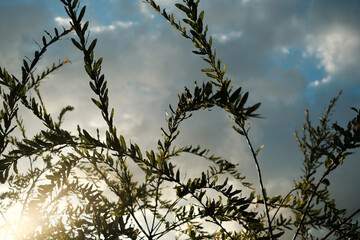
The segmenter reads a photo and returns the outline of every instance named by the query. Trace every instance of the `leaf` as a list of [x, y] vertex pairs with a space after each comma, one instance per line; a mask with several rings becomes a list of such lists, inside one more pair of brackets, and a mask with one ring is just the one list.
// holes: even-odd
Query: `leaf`
[[[198, 33], [193, 30], [190, 30], [190, 32], [193, 36], [195, 38], [201, 41], [201, 39]], [[196, 45], [195, 46], [198, 48], [201, 48]], [[196, 43], [195, 41], [194, 43]]]
[[192, 27], [196, 26], [195, 25], [194, 22], [188, 19], [183, 19], [184, 22]]
[[207, 73], [206, 74], [207, 76], [214, 79], [218, 79], [218, 76], [213, 74]]
[[206, 53], [201, 51], [191, 51], [195, 54], [200, 55], [206, 55]]
[[86, 31], [89, 25], [89, 21], [86, 21], [82, 29], [82, 30], [83, 35]]
[[86, 140], [90, 143], [94, 140], [89, 133], [85, 130], [83, 130], [83, 134], [84, 134]]
[[255, 155], [259, 155], [258, 154], [262, 149], [264, 146], [263, 144], [262, 146], [261, 146], [256, 150]]
[[178, 3], [176, 3], [175, 6], [179, 9], [187, 14], [189, 14], [191, 12], [190, 9], [189, 9], [183, 5]]
[[327, 179], [325, 177], [322, 181], [322, 182], [324, 185], [329, 186], [330, 185], [330, 181]]
[[205, 68], [200, 70], [203, 72], [215, 72], [215, 70], [213, 70], [215, 69]]
[[91, 99], [98, 108], [102, 109], [102, 104], [98, 101], [93, 98], [91, 98]]
[[89, 65], [85, 65], [85, 69], [88, 75], [91, 77], [93, 76], [92, 70], [90, 66]]
[[45, 36], [42, 37], [43, 45], [46, 46], [47, 44], [47, 42]]
[[260, 107], [261, 103], [258, 103], [254, 105], [247, 110], [246, 115], [249, 116]]
[[23, 63], [23, 64], [27, 72], [29, 72], [29, 66], [26, 60], [24, 58]]
[[94, 67], [94, 71], [97, 71], [100, 67], [102, 63], [103, 59], [101, 56], [95, 63], [93, 69]]
[[180, 172], [178, 169], [176, 173], [176, 178], [175, 178], [177, 182], [180, 182]]
[[[242, 89], [240, 86], [238, 89], [234, 91], [232, 95], [230, 97], [230, 101], [233, 102], [238, 98], [240, 93]], [[245, 95], [244, 98], [246, 95], [245, 93]]]
[[81, 21], [85, 13], [86, 7], [85, 5], [81, 10], [81, 11], [77, 20], [78, 22], [82, 22]]
[[124, 137], [121, 135], [120, 134], [120, 139], [121, 147], [124, 153], [125, 151], [126, 153], [126, 143]]
[[58, 28], [54, 28], [54, 30], [56, 37], [59, 37], [59, 33], [57, 29]]
[[78, 42], [73, 38], [71, 38], [71, 40], [75, 47], [76, 46], [79, 50], [83, 51], [83, 47], [81, 46], [79, 42]]
[[240, 129], [235, 126], [232, 126], [235, 131], [236, 131], [241, 135], [245, 135], [245, 133]]
[[201, 11], [200, 15], [199, 13], [199, 19], [203, 20], [204, 16], [204, 11]]
[[[89, 52], [92, 52], [96, 45], [97, 41], [97, 39], [94, 39], [90, 45], [88, 49]], [[100, 59], [99, 60], [100, 62]], [[101, 65], [101, 62], [100, 63]]]
[[247, 91], [242, 98], [240, 102], [237, 107], [237, 111], [243, 111], [244, 107], [245, 104], [248, 98], [249, 93]]
[[97, 94], [99, 93], [96, 87], [93, 83], [93, 82], [90, 81], [89, 83], [92, 90]]

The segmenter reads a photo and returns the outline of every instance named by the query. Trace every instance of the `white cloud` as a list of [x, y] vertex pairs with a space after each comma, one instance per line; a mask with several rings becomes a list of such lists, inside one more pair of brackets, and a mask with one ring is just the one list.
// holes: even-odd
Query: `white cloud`
[[58, 23], [57, 24], [65, 27], [66, 26], [70, 26], [69, 22], [72, 20], [70, 18], [58, 17], [57, 17], [53, 20], [56, 20], [54, 21]]
[[240, 38], [242, 36], [242, 32], [238, 31], [231, 31], [230, 33], [226, 34], [213, 34], [213, 37], [219, 41], [219, 42], [224, 43], [225, 43], [232, 40]]
[[291, 53], [290, 52], [289, 48], [284, 47], [282, 48], [281, 49], [282, 53], [287, 54]]
[[115, 26], [113, 25], [109, 25], [107, 26], [95, 26], [90, 28], [91, 31], [97, 33], [103, 32], [106, 31], [111, 31], [115, 30]]
[[148, 5], [147, 7], [147, 4], [140, 3], [140, 9], [141, 13], [142, 13], [147, 17], [151, 19], [155, 18], [155, 15], [152, 10]]
[[[118, 28], [122, 28], [124, 29], [132, 27], [134, 24], [135, 26], [135, 22], [131, 21], [117, 21], [112, 24], [108, 25], [101, 25], [90, 27], [90, 29], [92, 32], [99, 33], [106, 31], [113, 31], [117, 29]], [[58, 25], [65, 26], [65, 27], [71, 25], [68, 23], [72, 20], [69, 18], [57, 17], [54, 19], [56, 23], [57, 22]]]
[[135, 23], [131, 21], [117, 21], [115, 25], [122, 28], [128, 28], [134, 25]]
[[311, 35], [307, 36], [307, 48], [303, 57], [314, 56], [320, 60], [319, 68], [324, 68], [326, 72], [330, 74], [339, 73], [344, 69], [357, 63], [359, 59], [358, 54], [358, 50], [360, 47], [360, 38], [358, 34], [354, 31], [350, 29], [343, 26], [335, 26], [337, 27], [330, 28], [327, 32], [316, 35]]
[[313, 82], [312, 82], [308, 85], [312, 87], [317, 87], [321, 85], [325, 84], [331, 81], [331, 77], [330, 75], [326, 77], [321, 80], [317, 80]]
[[92, 32], [99, 33], [107, 31], [114, 31], [119, 28], [121, 28], [125, 29], [129, 28], [135, 24], [134, 22], [130, 21], [118, 21], [110, 25], [102, 25], [98, 26], [90, 27], [90, 29]]

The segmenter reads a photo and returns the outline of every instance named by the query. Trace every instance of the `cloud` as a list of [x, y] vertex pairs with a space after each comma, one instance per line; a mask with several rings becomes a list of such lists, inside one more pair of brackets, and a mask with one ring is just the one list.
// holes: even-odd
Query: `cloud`
[[139, 2], [139, 6], [142, 14], [143, 14], [148, 18], [152, 19], [155, 18], [155, 14], [149, 6], [146, 5], [148, 4], [140, 3]]
[[70, 26], [71, 19], [70, 18], [66, 18], [58, 16], [59, 17], [55, 17], [54, 20], [57, 24], [65, 27], [66, 25], [67, 27]]
[[230, 33], [226, 34], [213, 34], [212, 36], [219, 41], [219, 42], [223, 44], [228, 42], [229, 41], [235, 40], [241, 37], [242, 36], [242, 32], [238, 31], [231, 31]]
[[320, 80], [315, 80], [315, 81], [310, 83], [309, 86], [313, 87], [317, 87], [323, 84], [326, 84], [330, 82], [331, 80], [331, 76], [328, 76]]
[[[101, 33], [105, 31], [114, 31], [118, 29], [119, 28], [126, 29], [131, 27], [136, 24], [135, 22], [131, 21], [117, 21], [112, 24], [108, 25], [98, 25], [92, 26], [90, 27], [90, 31], [96, 33]], [[70, 26], [69, 22], [72, 20], [69, 18], [64, 18], [59, 16], [54, 19], [57, 24], [63, 26]]]
[[310, 57], [314, 56], [320, 60], [319, 66], [325, 69], [328, 74], [335, 74], [343, 72], [343, 70], [355, 67], [358, 63], [360, 59], [359, 55], [360, 49], [360, 34], [356, 29], [352, 29], [346, 26], [333, 26], [325, 32], [321, 32], [316, 35], [310, 35], [306, 37], [307, 43], [307, 48], [304, 54], [305, 57]]
[[105, 31], [115, 31], [119, 28], [125, 29], [129, 28], [135, 24], [134, 22], [130, 21], [116, 21], [116, 22], [110, 25], [94, 26], [90, 27], [90, 31], [97, 33], [101, 33]]
[[287, 54], [291, 53], [290, 52], [289, 48], [283, 47], [281, 49], [282, 53]]

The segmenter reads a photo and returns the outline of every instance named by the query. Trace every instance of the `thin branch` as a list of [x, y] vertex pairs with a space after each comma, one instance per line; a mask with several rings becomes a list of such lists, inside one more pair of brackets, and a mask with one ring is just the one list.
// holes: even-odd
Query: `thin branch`
[[6, 223], [7, 225], [8, 223], [8, 222], [5, 216], [1, 210], [0, 209], [0, 213], [2, 217]]
[[271, 220], [271, 224], [273, 222], [275, 218], [279, 211], [284, 205], [283, 205], [284, 203], [291, 194], [293, 192], [296, 190], [298, 190], [297, 188], [293, 188], [283, 199], [278, 207]]
[[154, 233], [156, 233], [155, 225], [155, 221], [158, 208], [159, 194], [159, 190], [161, 182], [160, 183], [160, 178], [158, 178], [158, 180], [156, 184], [156, 188], [155, 201], [155, 207], [153, 215], [151, 230], [150, 234], [151, 233], [152, 234], [154, 230]]
[[259, 164], [257, 159], [257, 155], [251, 143], [248, 135], [248, 131], [245, 129], [244, 125], [241, 125], [242, 129], [247, 142], [252, 154], [257, 170], [259, 181], [260, 187], [262, 192], [264, 205], [267, 218], [267, 220], [269, 227], [269, 234], [271, 239], [275, 239], [273, 237], [271, 222], [271, 221], [269, 213], [269, 210], [267, 202], [267, 197], [263, 183], [262, 178], [262, 176]]

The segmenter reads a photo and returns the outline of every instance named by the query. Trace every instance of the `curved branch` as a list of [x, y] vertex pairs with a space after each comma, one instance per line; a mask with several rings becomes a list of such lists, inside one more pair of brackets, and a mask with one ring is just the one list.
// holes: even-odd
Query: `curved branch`
[[247, 142], [252, 154], [257, 170], [259, 181], [260, 187], [262, 192], [264, 205], [267, 218], [267, 220], [269, 227], [269, 234], [271, 239], [274, 239], [272, 231], [271, 221], [269, 213], [269, 208], [267, 202], [267, 194], [266, 194], [262, 179], [262, 176], [259, 164], [257, 158], [257, 154], [253, 147], [251, 143], [248, 135], [248, 131], [245, 129], [244, 125], [241, 125], [242, 129]]

